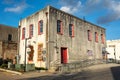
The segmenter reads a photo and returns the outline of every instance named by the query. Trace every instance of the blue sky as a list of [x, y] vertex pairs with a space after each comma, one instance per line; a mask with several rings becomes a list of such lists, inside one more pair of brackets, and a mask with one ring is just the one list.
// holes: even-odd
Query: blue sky
[[106, 28], [106, 39], [109, 40], [120, 39], [120, 0], [1, 0], [0, 5], [0, 24], [3, 24], [11, 26], [18, 27], [18, 23], [21, 18], [24, 18], [45, 7], [48, 5], [50, 5], [64, 11], [74, 15], [80, 18], [86, 17], [85, 18], [86, 20], [90, 22], [100, 26]]

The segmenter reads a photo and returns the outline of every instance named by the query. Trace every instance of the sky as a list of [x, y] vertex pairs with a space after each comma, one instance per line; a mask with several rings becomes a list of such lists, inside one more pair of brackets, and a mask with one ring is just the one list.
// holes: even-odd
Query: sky
[[44, 8], [49, 5], [50, 5], [56, 8], [64, 11], [82, 19], [85, 18], [85, 20], [94, 24], [102, 27], [106, 29], [106, 39], [109, 40], [113, 40], [120, 39], [120, 0], [1, 0], [0, 5], [0, 24], [3, 24], [15, 27], [18, 27], [19, 20], [28, 16]]

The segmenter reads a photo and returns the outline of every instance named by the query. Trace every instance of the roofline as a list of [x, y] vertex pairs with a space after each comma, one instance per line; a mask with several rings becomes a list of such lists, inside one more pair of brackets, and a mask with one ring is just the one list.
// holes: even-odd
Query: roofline
[[22, 20], [23, 20], [39, 12], [43, 10], [48, 7], [50, 6], [48, 4], [48, 6], [41, 9], [25, 17], [20, 19], [19, 22]]
[[39, 10], [28, 16], [20, 20], [19, 22], [24, 19], [29, 17], [45, 9], [46, 8], [50, 8], [48, 9], [52, 8], [62, 12], [71, 16], [73, 16], [73, 17], [83, 21], [90, 24], [101, 28], [105, 30], [106, 30], [106, 29], [102, 27], [90, 22], [83, 19], [79, 18], [78, 17], [66, 12], [56, 8], [52, 6], [49, 5], [47, 6], [46, 7]]
[[0, 27], [7, 27], [17, 29], [17, 27], [11, 26], [4, 24], [0, 24]]
[[57, 10], [69, 15], [74, 17], [78, 19], [88, 23], [95, 26], [102, 28], [105, 30], [106, 30], [106, 29], [102, 27], [90, 22], [80, 18], [71, 14], [61, 10], [49, 5], [49, 7]]

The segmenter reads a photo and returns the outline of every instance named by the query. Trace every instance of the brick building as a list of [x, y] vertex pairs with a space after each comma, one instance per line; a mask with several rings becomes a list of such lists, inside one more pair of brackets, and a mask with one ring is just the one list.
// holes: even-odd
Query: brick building
[[1, 35], [0, 40], [0, 58], [5, 59], [12, 59], [13, 60], [17, 54], [17, 49], [18, 35], [18, 29], [13, 27], [1, 24], [0, 25], [0, 37]]
[[19, 22], [20, 27], [19, 29], [20, 33], [19, 46], [20, 64], [24, 64], [26, 61], [26, 64], [32, 64], [34, 63], [36, 67], [47, 67], [48, 69], [52, 67], [57, 67], [57, 65], [77, 62], [85, 60], [92, 60], [103, 59], [103, 55], [102, 52], [105, 48], [106, 47], [105, 36], [105, 29], [99, 26], [98, 26], [86, 21], [67, 13], [50, 6], [47, 6], [47, 7], [27, 17], [23, 19]]

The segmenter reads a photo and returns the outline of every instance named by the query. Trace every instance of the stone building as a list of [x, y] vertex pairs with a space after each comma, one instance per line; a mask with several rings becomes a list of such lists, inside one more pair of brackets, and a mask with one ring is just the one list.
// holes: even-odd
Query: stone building
[[105, 33], [105, 29], [101, 27], [86, 21], [67, 13], [50, 6], [47, 6], [47, 7], [25, 18], [20, 21], [19, 24], [20, 28], [19, 29], [20, 33], [19, 46], [20, 64], [25, 64], [23, 63], [30, 64], [35, 64], [36, 67], [47, 67], [48, 69], [52, 67], [59, 66], [57, 65], [71, 63], [87, 60], [92, 60], [103, 59], [103, 55], [102, 53], [106, 46], [105, 37], [106, 39]]
[[17, 48], [18, 34], [18, 29], [13, 27], [1, 24], [0, 25], [0, 37], [1, 35], [0, 40], [0, 58], [5, 59], [12, 59], [13, 60], [17, 54]]

